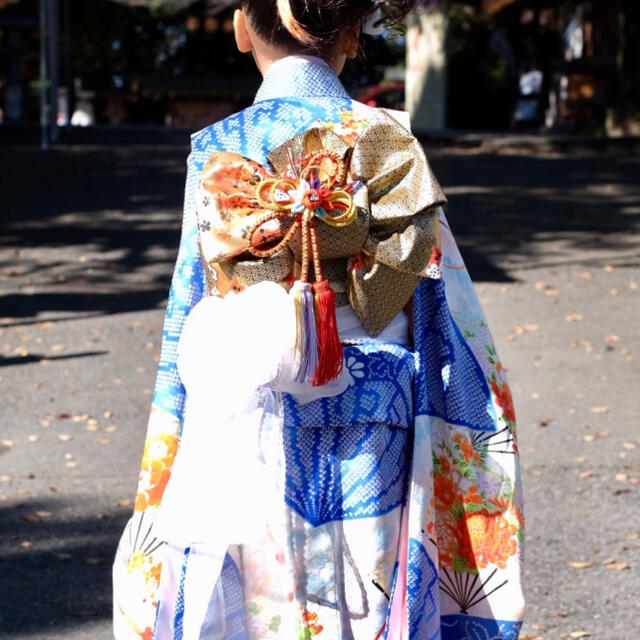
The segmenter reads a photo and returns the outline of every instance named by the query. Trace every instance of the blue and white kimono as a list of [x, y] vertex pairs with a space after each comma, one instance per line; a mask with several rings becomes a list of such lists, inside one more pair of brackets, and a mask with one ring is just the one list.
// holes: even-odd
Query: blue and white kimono
[[[273, 470], [270, 508], [255, 519], [256, 536], [212, 551], [201, 539], [168, 538], [167, 527], [155, 527], [165, 491], [186, 440], [185, 413], [187, 398], [177, 365], [178, 346], [187, 317], [197, 304], [215, 291], [201, 253], [203, 224], [197, 213], [200, 176], [212, 152], [233, 152], [265, 167], [272, 150], [321, 123], [348, 141], [360, 137], [377, 111], [351, 100], [332, 70], [317, 59], [290, 56], [271, 66], [252, 106], [193, 135], [189, 159], [182, 237], [167, 308], [162, 349], [134, 513], [122, 537], [114, 567], [114, 626], [116, 638], [253, 640], [282, 639], [372, 640], [376, 639], [517, 640], [522, 620], [523, 513], [513, 406], [509, 389], [478, 300], [437, 197], [433, 202], [443, 259], [420, 270], [408, 312], [412, 340], [394, 339], [392, 331], [345, 341], [343, 387], [339, 393], [309, 400], [286, 393], [272, 393], [273, 405], [262, 407], [270, 425]], [[249, 522], [260, 503], [245, 489], [246, 501], [234, 496], [219, 469], [226, 467], [222, 454], [200, 445], [200, 463], [191, 465], [191, 488], [180, 496], [186, 521], [192, 512], [215, 524], [237, 519]], [[225, 429], [213, 401], [207, 414], [211, 433]], [[227, 508], [216, 496], [232, 495]]]

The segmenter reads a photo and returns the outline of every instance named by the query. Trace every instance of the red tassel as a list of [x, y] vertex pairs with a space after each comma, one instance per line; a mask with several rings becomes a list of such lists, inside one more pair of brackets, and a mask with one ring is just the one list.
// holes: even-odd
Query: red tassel
[[315, 296], [315, 310], [318, 346], [318, 365], [311, 379], [312, 386], [321, 386], [338, 377], [343, 368], [343, 350], [338, 333], [336, 317], [335, 295], [329, 284], [327, 278], [313, 284]]

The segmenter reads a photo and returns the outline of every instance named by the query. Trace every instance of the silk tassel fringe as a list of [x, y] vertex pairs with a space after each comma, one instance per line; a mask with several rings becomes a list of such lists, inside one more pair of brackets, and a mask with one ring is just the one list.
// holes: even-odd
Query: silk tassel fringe
[[296, 338], [294, 350], [294, 359], [293, 374], [296, 382], [310, 382], [311, 378], [318, 367], [318, 342], [314, 309], [314, 295], [311, 283], [298, 280], [293, 283], [290, 294], [293, 300], [296, 318]]
[[318, 359], [316, 368], [310, 380], [312, 385], [319, 386], [337, 378], [343, 369], [343, 350], [337, 327], [335, 295], [329, 284], [327, 278], [313, 284], [313, 290], [315, 294], [315, 314], [317, 326]]

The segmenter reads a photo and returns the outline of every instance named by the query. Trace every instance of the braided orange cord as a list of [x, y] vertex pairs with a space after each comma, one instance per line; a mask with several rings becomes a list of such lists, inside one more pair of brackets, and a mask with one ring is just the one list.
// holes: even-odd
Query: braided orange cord
[[311, 218], [309, 233], [311, 241], [312, 253], [315, 276], [315, 278], [318, 283], [323, 279], [321, 267], [321, 262], [319, 252], [318, 242], [315, 218]]
[[248, 231], [249, 243], [247, 250], [253, 255], [260, 258], [267, 258], [273, 256], [281, 250], [289, 245], [294, 235], [300, 227], [300, 220], [296, 219], [280, 242], [273, 247], [266, 249], [260, 249], [252, 245], [252, 240], [253, 236], [263, 224], [272, 220], [288, 218], [290, 215], [289, 211], [273, 211], [260, 218]]
[[[346, 172], [346, 167], [343, 161], [335, 153], [324, 150], [319, 150], [306, 155], [303, 159], [301, 173], [301, 177], [308, 180], [307, 177], [311, 171], [316, 170], [319, 178], [321, 171], [327, 175], [326, 184], [326, 188], [331, 188], [337, 183], [342, 181], [343, 176]], [[336, 168], [332, 175], [323, 170], [320, 163], [324, 159], [330, 159], [334, 164]]]
[[[310, 233], [309, 216], [302, 214], [301, 237], [302, 250], [301, 263], [301, 269], [300, 280], [304, 282], [308, 281], [309, 251], [309, 237]], [[313, 220], [311, 223], [311, 228], [313, 228]]]

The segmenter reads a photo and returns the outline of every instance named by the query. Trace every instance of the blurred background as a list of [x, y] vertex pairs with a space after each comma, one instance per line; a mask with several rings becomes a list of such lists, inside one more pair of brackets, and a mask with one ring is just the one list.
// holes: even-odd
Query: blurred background
[[[640, 0], [479, 0], [422, 3], [410, 16], [403, 31], [365, 39], [363, 59], [347, 66], [342, 78], [350, 91], [369, 105], [406, 109], [449, 200], [447, 215], [483, 305], [511, 385], [518, 419], [526, 508], [526, 618], [520, 640], [624, 640], [637, 636], [640, 580], [640, 324], [640, 45]], [[107, 640], [111, 637], [111, 565], [121, 532], [130, 516], [161, 344], [164, 311], [180, 235], [189, 134], [250, 103], [260, 80], [250, 57], [237, 54], [231, 31], [232, 4], [224, 1], [88, 0], [0, 0], [0, 636], [18, 640]]]
[[[417, 132], [447, 129], [478, 130], [542, 130], [615, 136], [640, 133], [640, 4], [634, 0], [471, 0], [450, 2], [426, 2], [411, 15], [405, 33], [391, 37], [367, 37], [363, 59], [349, 66], [343, 78], [348, 90], [368, 103], [410, 109]], [[250, 57], [236, 52], [232, 30], [233, 0], [188, 1], [129, 0], [0, 0], [0, 124], [3, 128], [45, 126], [52, 141], [74, 127], [151, 126], [198, 129], [249, 104], [260, 81]]]

